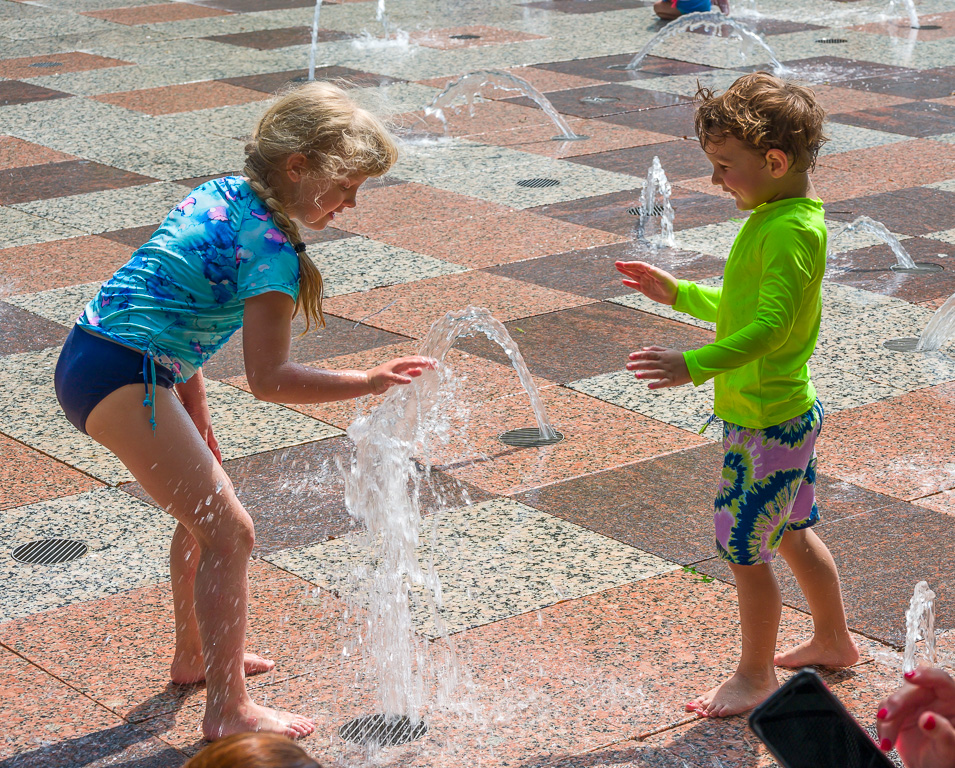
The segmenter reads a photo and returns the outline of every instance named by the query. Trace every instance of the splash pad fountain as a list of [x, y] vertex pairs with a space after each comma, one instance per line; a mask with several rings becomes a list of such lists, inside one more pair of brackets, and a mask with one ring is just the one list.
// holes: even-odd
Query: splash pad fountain
[[[368, 747], [391, 746], [419, 738], [428, 731], [421, 712], [428, 707], [426, 690], [437, 684], [437, 706], [445, 705], [461, 682], [462, 672], [441, 616], [442, 592], [432, 552], [429, 563], [421, 563], [422, 516], [418, 468], [423, 465], [428, 479], [433, 441], [448, 441], [453, 430], [454, 391], [445, 359], [456, 339], [481, 333], [504, 349], [529, 397], [538, 427], [521, 429], [525, 446], [542, 446], [560, 442], [564, 437], [550, 425], [536, 386], [517, 347], [502, 324], [485, 309], [470, 307], [458, 312], [450, 312], [432, 326], [419, 352], [438, 361], [438, 371], [427, 372], [408, 386], [393, 388], [376, 409], [356, 419], [346, 432], [356, 446], [349, 466], [342, 469], [345, 480], [345, 502], [349, 513], [363, 524], [362, 548], [368, 551], [370, 565], [355, 569], [350, 578], [349, 592], [360, 596], [353, 608], [364, 615], [360, 637], [346, 653], [361, 652], [369, 678], [376, 680], [380, 712], [348, 722], [338, 730], [342, 739]], [[417, 638], [412, 608], [412, 598], [433, 620], [436, 636], [444, 642], [444, 650], [436, 662], [435, 649]], [[511, 445], [519, 444], [505, 439], [511, 432], [501, 436], [501, 440]]]
[[444, 112], [457, 101], [461, 100], [467, 105], [472, 115], [475, 99], [479, 98], [483, 88], [488, 87], [499, 90], [519, 92], [534, 101], [551, 120], [560, 133], [552, 139], [558, 141], [572, 141], [585, 140], [590, 137], [576, 134], [547, 98], [530, 83], [526, 80], [506, 72], [497, 70], [480, 70], [468, 74], [449, 82], [442, 91], [438, 93], [424, 110], [425, 115], [438, 117], [447, 133], [447, 120]]
[[883, 343], [884, 347], [893, 351], [904, 352], [935, 352], [955, 335], [955, 293], [938, 308], [919, 337], [904, 337], [888, 340]]
[[[891, 266], [892, 271], [915, 274], [937, 272], [944, 269], [941, 265], [927, 262], [915, 262], [895, 236], [882, 223], [865, 216], [859, 216], [851, 222], [846, 224], [834, 233], [829, 240], [830, 246], [835, 241], [847, 235], [857, 232], [865, 232], [876, 236], [889, 246], [896, 257], [897, 263]], [[827, 257], [832, 258], [839, 252], [830, 247]]]
[[[671, 194], [671, 186], [658, 157], [654, 156], [641, 195], [638, 207], [629, 209], [628, 212], [639, 216], [635, 234], [637, 241], [653, 248], [676, 248], [676, 242], [673, 229], [674, 211], [670, 200]], [[658, 222], [659, 232], [649, 232], [648, 225], [652, 222]], [[659, 196], [660, 202], [656, 203]]]
[[938, 637], [935, 627], [935, 608], [936, 594], [925, 581], [920, 581], [916, 585], [906, 613], [906, 633], [904, 649], [901, 654], [893, 651], [881, 651], [874, 654], [875, 661], [906, 673], [912, 671], [920, 664], [955, 669], [955, 657], [939, 651], [937, 644]]

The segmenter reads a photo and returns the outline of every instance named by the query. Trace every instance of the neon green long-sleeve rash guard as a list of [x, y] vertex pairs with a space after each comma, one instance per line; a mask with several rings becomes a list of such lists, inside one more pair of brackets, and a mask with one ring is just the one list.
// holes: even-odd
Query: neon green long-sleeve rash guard
[[734, 242], [725, 266], [722, 288], [703, 287], [681, 279], [674, 308], [702, 320], [716, 321], [716, 341], [699, 349], [683, 353], [693, 383], [697, 386], [715, 377], [714, 411], [719, 418], [744, 427], [760, 429], [779, 424], [808, 410], [816, 398], [807, 363], [816, 345], [821, 320], [821, 284], [825, 268], [827, 236], [822, 201], [805, 198], [790, 198], [757, 206], [745, 223]]

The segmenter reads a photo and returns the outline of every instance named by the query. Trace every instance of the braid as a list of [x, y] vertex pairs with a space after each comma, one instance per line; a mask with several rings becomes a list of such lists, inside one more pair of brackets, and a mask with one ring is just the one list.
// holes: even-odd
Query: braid
[[256, 166], [261, 162], [253, 142], [246, 147], [247, 156], [243, 174], [247, 177], [249, 185], [265, 204], [277, 226], [297, 248], [299, 265], [299, 291], [295, 306], [293, 317], [303, 310], [306, 322], [306, 333], [310, 328], [313, 321], [322, 328], [326, 325], [322, 311], [323, 281], [320, 272], [304, 250], [299, 227], [295, 221], [289, 217], [281, 203]]

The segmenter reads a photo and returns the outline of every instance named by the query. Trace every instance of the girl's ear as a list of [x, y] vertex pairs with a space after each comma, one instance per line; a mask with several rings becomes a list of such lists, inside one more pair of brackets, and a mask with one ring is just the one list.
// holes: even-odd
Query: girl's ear
[[765, 156], [768, 167], [773, 178], [780, 178], [786, 175], [790, 168], [790, 160], [787, 154], [783, 150], [774, 148], [767, 151]]
[[293, 153], [286, 158], [285, 169], [289, 179], [293, 183], [297, 183], [301, 180], [307, 169], [307, 158], [301, 153]]

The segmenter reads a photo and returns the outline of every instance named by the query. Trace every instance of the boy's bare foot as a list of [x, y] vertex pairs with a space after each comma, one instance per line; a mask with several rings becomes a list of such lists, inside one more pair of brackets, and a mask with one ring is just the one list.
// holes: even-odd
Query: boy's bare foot
[[858, 648], [851, 637], [847, 637], [844, 642], [836, 644], [823, 644], [815, 637], [787, 651], [779, 653], [774, 656], [774, 663], [778, 666], [790, 668], [799, 668], [807, 666], [818, 666], [841, 667], [851, 666], [859, 661], [860, 656]]
[[[201, 657], [194, 657], [190, 659], [174, 658], [170, 672], [172, 681], [177, 684], [195, 684], [205, 680], [205, 668]], [[244, 669], [246, 677], [272, 670], [275, 665], [274, 661], [252, 653], [244, 653]]]
[[292, 739], [304, 738], [314, 732], [315, 728], [314, 722], [303, 716], [262, 706], [249, 701], [230, 716], [216, 716], [210, 713], [207, 707], [202, 726], [203, 735], [207, 740], [212, 741], [237, 733], [252, 732], [266, 732], [280, 734]]
[[695, 713], [702, 717], [725, 717], [742, 713], [751, 709], [764, 700], [778, 688], [778, 682], [773, 674], [764, 679], [756, 680], [742, 676], [737, 672], [725, 682], [686, 704], [686, 711]]

